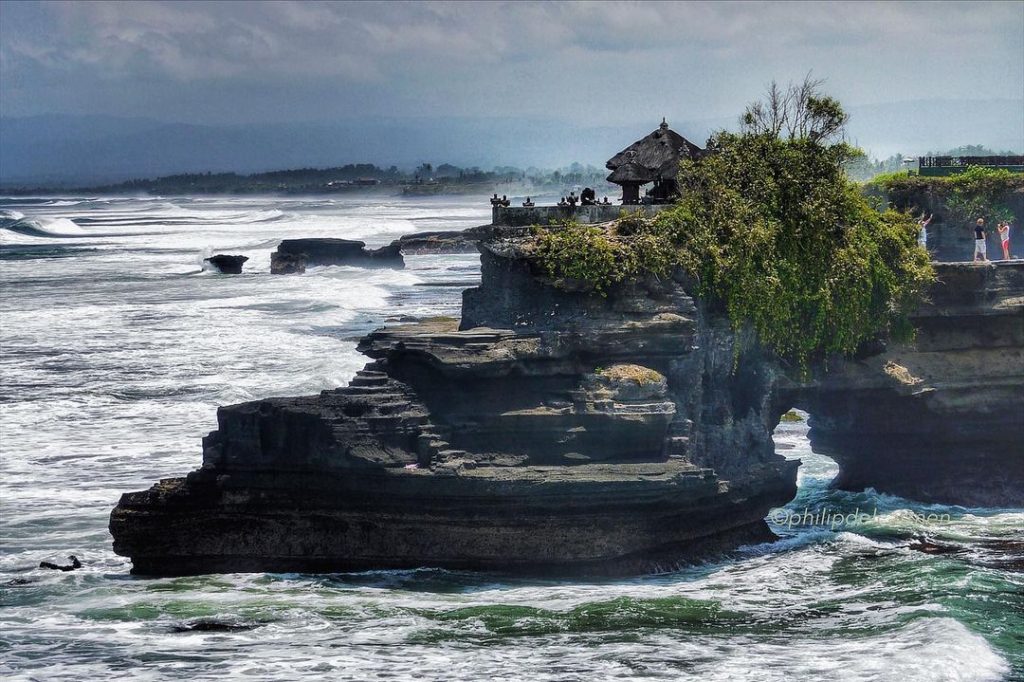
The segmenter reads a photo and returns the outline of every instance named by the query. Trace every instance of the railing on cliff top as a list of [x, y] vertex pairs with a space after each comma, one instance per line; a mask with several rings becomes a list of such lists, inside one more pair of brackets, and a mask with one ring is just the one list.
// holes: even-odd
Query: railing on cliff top
[[1005, 169], [1017, 172], [1024, 172], [1024, 156], [924, 156], [919, 158], [919, 174], [925, 176], [935, 176], [956, 174], [965, 170], [971, 166], [978, 166], [997, 169]]

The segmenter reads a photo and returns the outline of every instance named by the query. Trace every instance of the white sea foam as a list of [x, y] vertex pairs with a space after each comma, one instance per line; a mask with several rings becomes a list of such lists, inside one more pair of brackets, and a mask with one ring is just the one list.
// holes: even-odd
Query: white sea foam
[[[57, 262], [10, 258], [0, 268], [0, 450], [0, 584], [4, 584], [0, 620], [5, 649], [0, 664], [3, 679], [276, 679], [345, 678], [543, 680], [639, 679], [718, 680], [989, 680], [1007, 674], [1006, 654], [986, 641], [994, 621], [962, 607], [963, 575], [962, 559], [926, 556], [859, 533], [799, 528], [778, 543], [746, 547], [726, 561], [626, 581], [536, 581], [444, 571], [386, 571], [336, 576], [225, 575], [161, 580], [130, 580], [128, 560], [113, 554], [106, 523], [119, 495], [195, 469], [201, 461], [201, 438], [216, 426], [216, 407], [270, 396], [311, 394], [346, 383], [367, 359], [355, 352], [355, 338], [395, 316], [457, 313], [460, 289], [416, 285], [474, 276], [476, 255], [411, 257], [405, 270], [316, 267], [296, 276], [270, 276], [269, 258], [279, 239], [323, 236], [361, 239], [376, 247], [410, 230], [455, 229], [488, 222], [487, 199], [423, 200], [336, 197], [311, 199], [102, 197], [60, 205], [18, 204], [0, 214], [9, 220], [72, 221], [84, 234], [65, 240], [0, 230], [0, 246], [75, 247]], [[809, 453], [803, 424], [780, 436], [805, 463], [802, 494], [817, 501], [878, 502], [884, 523], [901, 523], [903, 509], [923, 509], [900, 498], [827, 490], [828, 459]], [[1019, 510], [961, 510], [951, 529], [965, 540], [1009, 537], [1024, 516]], [[241, 276], [197, 276], [199, 255], [235, 253], [250, 257]], [[989, 608], [1011, 591], [994, 570], [975, 581], [978, 608]], [[176, 628], [201, 618], [252, 625], [251, 630], [177, 632]], [[72, 574], [40, 570], [39, 560], [61, 562], [73, 552], [87, 564]]]
[[13, 232], [35, 237], [83, 237], [90, 234], [71, 219], [65, 218], [46, 218], [38, 219], [26, 217], [16, 211], [6, 212], [10, 214], [0, 217], [0, 228]]

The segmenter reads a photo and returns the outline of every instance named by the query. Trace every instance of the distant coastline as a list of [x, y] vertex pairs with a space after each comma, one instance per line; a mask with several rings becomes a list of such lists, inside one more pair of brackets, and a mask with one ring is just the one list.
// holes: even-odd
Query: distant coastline
[[530, 168], [498, 167], [488, 172], [476, 167], [463, 168], [447, 164], [436, 166], [424, 164], [411, 171], [360, 163], [328, 168], [304, 168], [245, 174], [231, 172], [175, 174], [153, 178], [134, 179], [119, 183], [71, 187], [37, 184], [30, 186], [26, 184], [0, 186], [0, 193], [10, 196], [42, 196], [76, 194], [101, 195], [343, 195], [352, 193], [414, 196], [479, 195], [499, 194], [516, 195], [564, 193], [568, 188], [590, 186], [609, 194], [617, 189], [605, 181], [606, 169], [577, 163], [555, 170]]

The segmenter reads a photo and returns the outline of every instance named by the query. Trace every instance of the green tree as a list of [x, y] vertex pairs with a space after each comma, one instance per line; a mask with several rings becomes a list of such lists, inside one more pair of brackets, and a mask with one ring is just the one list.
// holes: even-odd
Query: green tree
[[684, 161], [679, 177], [683, 197], [677, 207], [658, 217], [659, 230], [670, 234], [682, 266], [698, 278], [701, 293], [727, 311], [735, 327], [751, 326], [765, 345], [805, 369], [813, 358], [831, 353], [852, 354], [863, 343], [878, 336], [908, 334], [912, 329], [905, 318], [933, 277], [927, 253], [916, 245], [916, 223], [904, 213], [874, 211], [844, 171], [844, 165], [861, 153], [841, 140], [846, 116], [838, 102], [818, 94], [818, 82], [807, 80], [780, 99], [774, 83], [765, 102], [752, 104], [744, 116], [741, 134], [719, 133], [709, 141], [710, 154], [698, 161]]
[[590, 281], [598, 290], [646, 272], [661, 273], [678, 264], [696, 280], [697, 292], [712, 308], [726, 313], [737, 330], [752, 328], [764, 345], [806, 372], [811, 362], [832, 353], [852, 354], [866, 342], [883, 336], [905, 337], [913, 332], [906, 318], [934, 277], [927, 253], [916, 244], [918, 226], [908, 214], [873, 209], [843, 167], [861, 152], [842, 141], [846, 115], [839, 103], [818, 93], [818, 83], [809, 79], [784, 91], [773, 84], [765, 101], [753, 104], [743, 115], [741, 133], [720, 132], [710, 139], [706, 156], [683, 162], [678, 179], [683, 196], [675, 206], [651, 220], [625, 219], [611, 230], [576, 225], [540, 233], [538, 253], [542, 266], [554, 277]]

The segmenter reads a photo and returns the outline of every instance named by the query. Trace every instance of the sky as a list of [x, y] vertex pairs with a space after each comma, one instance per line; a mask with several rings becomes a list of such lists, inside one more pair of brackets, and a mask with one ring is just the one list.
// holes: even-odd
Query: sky
[[1024, 2], [783, 2], [590, 3], [210, 2], [5, 2], [0, 3], [0, 115], [9, 117], [51, 113], [138, 116], [201, 124], [320, 121], [363, 116], [503, 116], [559, 118], [587, 125], [614, 125], [669, 116], [688, 119], [734, 116], [772, 80], [798, 80], [808, 72], [826, 80], [826, 89], [849, 106], [940, 97], [959, 99], [1024, 99]]
[[679, 132], [701, 145], [714, 130], [734, 126], [745, 106], [762, 95], [769, 82], [800, 81], [809, 73], [850, 111], [849, 138], [877, 159], [900, 153], [916, 155], [972, 143], [1024, 152], [1024, 2], [416, 2], [77, 2], [0, 0], [0, 182], [122, 178], [208, 170], [246, 171], [365, 162], [412, 167], [420, 162], [557, 167], [575, 161], [598, 164], [666, 119]]

